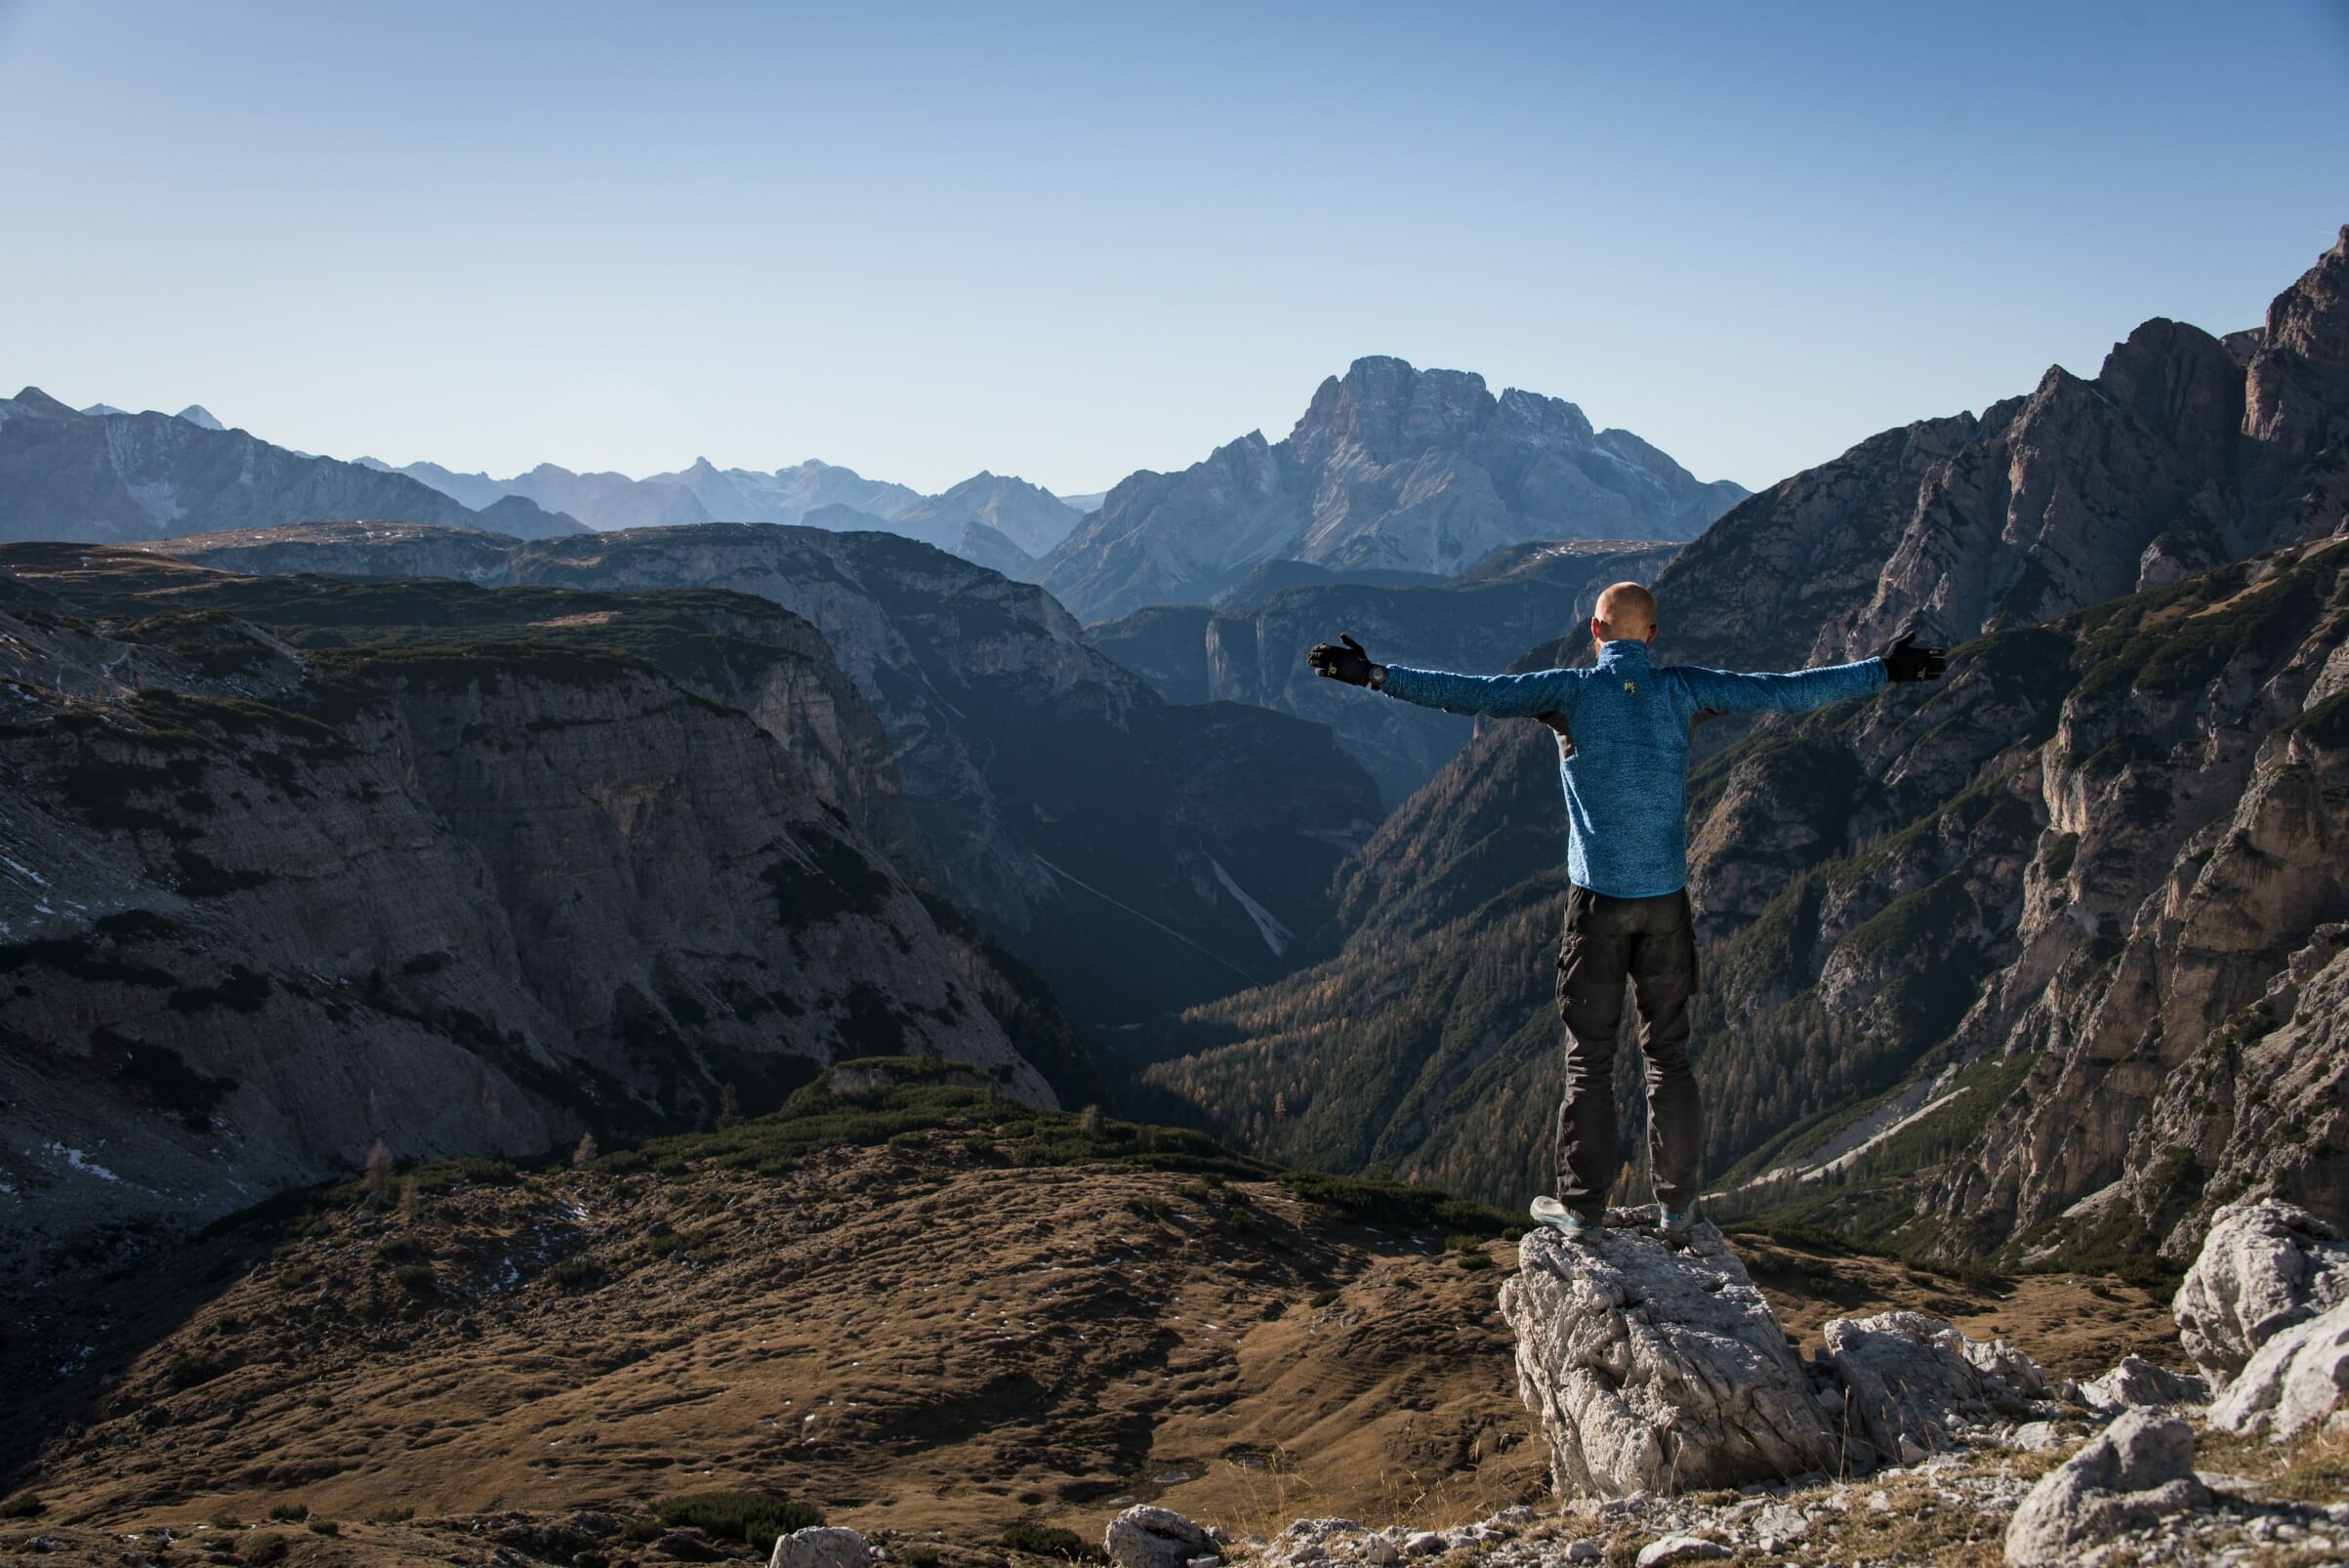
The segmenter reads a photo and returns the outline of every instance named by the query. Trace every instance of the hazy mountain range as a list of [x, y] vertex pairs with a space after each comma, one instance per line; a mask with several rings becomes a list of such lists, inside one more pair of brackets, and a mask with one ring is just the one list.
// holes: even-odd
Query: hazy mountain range
[[180, 414], [77, 411], [31, 387], [0, 402], [0, 538], [107, 543], [305, 519], [385, 517], [490, 529], [527, 539], [585, 530], [575, 518], [519, 497], [503, 497], [474, 508], [405, 476], [276, 447], [241, 430], [225, 430], [199, 406]]
[[[458, 474], [427, 461], [393, 469], [374, 458], [360, 458], [360, 465], [407, 475], [475, 508], [516, 495], [578, 517], [599, 531], [718, 521], [754, 521], [892, 531], [952, 551], [972, 525], [998, 532], [1020, 552], [1012, 562], [1020, 565], [1053, 548], [1083, 515], [1049, 492], [1016, 477], [982, 472], [934, 497], [814, 460], [770, 472], [718, 468], [702, 458], [685, 470], [636, 479], [614, 472], [579, 474], [549, 463], [504, 480], [481, 474]], [[1001, 556], [1001, 550], [980, 537], [977, 548]]]
[[[419, 460], [397, 468], [370, 456], [339, 464], [226, 431], [199, 405], [173, 416], [124, 414], [103, 403], [77, 413], [28, 391], [19, 414], [80, 419], [85, 450], [71, 455], [52, 444], [19, 462], [16, 494], [5, 485], [10, 457], [0, 441], [0, 537], [53, 537], [103, 542], [292, 521], [360, 518], [480, 526], [529, 539], [558, 532], [752, 521], [898, 533], [1046, 587], [1085, 622], [1116, 616], [1148, 603], [1204, 603], [1263, 566], [1290, 563], [1450, 577], [1507, 545], [1557, 539], [1688, 539], [1746, 491], [1730, 482], [1701, 483], [1666, 455], [1626, 431], [1595, 431], [1573, 403], [1513, 390], [1494, 398], [1477, 376], [1372, 357], [1324, 382], [1289, 437], [1276, 445], [1252, 433], [1176, 475], [1138, 473], [1104, 494], [1064, 499], [1017, 477], [982, 472], [934, 496], [814, 460], [771, 471], [719, 468], [704, 457], [683, 470], [640, 477], [543, 464], [504, 479]], [[235, 451], [187, 441], [195, 432], [244, 444]], [[361, 473], [421, 485], [421, 493], [359, 479]], [[97, 435], [121, 421], [144, 435]]]

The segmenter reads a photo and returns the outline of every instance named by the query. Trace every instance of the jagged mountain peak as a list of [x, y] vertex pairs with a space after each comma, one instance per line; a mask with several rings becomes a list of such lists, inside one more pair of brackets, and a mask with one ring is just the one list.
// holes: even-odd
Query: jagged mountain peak
[[77, 412], [69, 406], [51, 396], [37, 387], [28, 385], [21, 390], [15, 398], [10, 400], [12, 413], [47, 417], [61, 417], [73, 415]]
[[190, 404], [179, 411], [175, 417], [207, 430], [223, 431], [227, 428], [208, 410], [199, 404]]

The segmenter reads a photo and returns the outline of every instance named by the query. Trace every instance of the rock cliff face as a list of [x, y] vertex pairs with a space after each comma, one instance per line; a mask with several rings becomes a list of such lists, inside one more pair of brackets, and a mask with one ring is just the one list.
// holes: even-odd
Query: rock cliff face
[[[218, 608], [240, 582], [138, 555], [20, 546], [0, 612], [0, 683], [12, 695], [0, 882], [0, 1245], [21, 1263], [59, 1244], [97, 1248], [204, 1221], [286, 1187], [350, 1172], [378, 1136], [407, 1157], [539, 1151], [581, 1133], [696, 1125], [720, 1111], [723, 1085], [755, 1112], [842, 1056], [930, 1052], [969, 1063], [1026, 1100], [1054, 1102], [971, 976], [974, 949], [939, 928], [927, 901], [773, 732], [626, 649], [657, 644], [727, 665], [773, 724], [815, 754], [854, 755], [858, 724], [836, 710], [847, 690], [810, 630], [744, 600], [730, 629], [692, 633], [657, 602], [640, 628], [622, 598], [547, 595], [474, 640], [390, 645], [383, 634], [419, 611], [407, 585], [309, 585], [340, 598], [341, 621], [314, 602], [303, 646]], [[140, 618], [78, 611], [77, 595], [144, 609]], [[600, 623], [595, 644], [563, 640], [582, 619]]]
[[[2272, 1189], [2341, 1219], [2336, 923], [2349, 914], [2341, 744], [2349, 542], [2334, 478], [2349, 401], [2338, 379], [2349, 255], [2337, 246], [2271, 310], [2267, 331], [2230, 346], [2165, 322], [2139, 329], [2091, 385], [2052, 373], [2035, 395], [1990, 413], [1889, 433], [1745, 504], [1678, 557], [1659, 580], [1672, 658], [1757, 667], [1868, 650], [1891, 621], [1919, 607], [1969, 641], [1945, 681], [1797, 722], [1716, 728], [1692, 785], [1692, 879], [1706, 949], [1696, 1025], [1723, 1212], [1758, 1208], [1946, 1256], [2142, 1258], [2149, 1243], [2182, 1257], [2211, 1204]], [[1559, 817], [1547, 734], [1522, 722], [1492, 725], [1383, 828], [1339, 879], [1348, 952], [1327, 966], [1196, 1011], [1147, 1043], [1153, 1080], [1266, 1147], [1344, 1167], [1380, 1161], [1505, 1202], [1547, 1187], [1545, 1116], [1558, 1089], [1545, 951], [1555, 935]]]
[[1511, 389], [1496, 399], [1473, 373], [1417, 369], [1395, 358], [1357, 359], [1344, 376], [1326, 379], [1289, 437], [1275, 444], [1253, 432], [1179, 475], [1139, 473], [1123, 481], [1031, 574], [1085, 622], [1111, 619], [1151, 603], [1204, 603], [1267, 560], [1295, 559], [1344, 567], [1385, 567], [1452, 575], [1509, 544], [1565, 538], [1690, 539], [1746, 493], [1733, 483], [1701, 484], [1668, 457], [1625, 431], [1596, 432], [1574, 404]]
[[575, 519], [520, 499], [505, 499], [476, 510], [403, 475], [290, 451], [236, 432], [158, 413], [83, 415], [28, 387], [14, 399], [0, 399], [0, 539], [65, 539], [97, 543], [157, 538], [235, 525], [262, 525], [317, 517], [384, 516], [530, 537], [584, 531]]
[[1148, 680], [1171, 702], [1228, 700], [1268, 708], [1329, 725], [1342, 747], [1377, 779], [1384, 802], [1397, 805], [1430, 780], [1466, 743], [1473, 723], [1466, 718], [1396, 703], [1364, 701], [1360, 692], [1315, 677], [1303, 659], [1310, 645], [1350, 633], [1384, 662], [1483, 673], [1499, 672], [1534, 642], [1567, 634], [1588, 619], [1600, 590], [1619, 580], [1652, 581], [1671, 558], [1676, 546], [1613, 541], [1567, 541], [1510, 546], [1453, 579], [1430, 585], [1397, 587], [1346, 582], [1282, 588], [1246, 609], [1211, 611], [1203, 607], [1156, 606], [1086, 630], [1089, 641]]
[[[1047, 978], [1077, 1019], [1117, 1024], [1287, 971], [1302, 957], [1295, 938], [1324, 923], [1331, 873], [1377, 820], [1377, 788], [1318, 725], [1242, 705], [1173, 706], [1084, 642], [1074, 622], [1045, 594], [893, 534], [718, 524], [583, 537], [572, 550], [518, 546], [492, 581], [600, 590], [719, 587], [767, 598], [814, 623], [889, 733], [923, 868]], [[419, 534], [379, 541], [356, 529], [315, 529], [173, 545], [189, 558], [231, 564], [262, 558], [301, 569], [373, 575], [409, 574], [438, 548]]]
[[2116, 347], [2092, 382], [2052, 366], [2030, 395], [1883, 433], [1746, 501], [1683, 552], [1656, 586], [1674, 628], [1674, 653], [1688, 662], [1772, 668], [1871, 652], [1903, 618], [1916, 612], [1949, 641], [2047, 618], [2245, 556], [2330, 534], [2349, 500], [2349, 232], [2270, 308], [2265, 329], [2221, 340], [2194, 327], [2156, 317]]

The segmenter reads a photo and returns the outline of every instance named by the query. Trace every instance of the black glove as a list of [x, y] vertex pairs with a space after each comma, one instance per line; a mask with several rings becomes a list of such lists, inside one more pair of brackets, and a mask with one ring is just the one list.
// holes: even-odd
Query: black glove
[[1367, 686], [1383, 676], [1383, 667], [1374, 664], [1360, 644], [1349, 636], [1341, 636], [1341, 645], [1324, 643], [1313, 646], [1306, 655], [1308, 665], [1321, 677], [1337, 680], [1352, 685]]
[[1889, 681], [1904, 682], [1938, 679], [1946, 668], [1945, 648], [1913, 646], [1917, 632], [1906, 628], [1881, 649], [1877, 656], [1885, 662]]

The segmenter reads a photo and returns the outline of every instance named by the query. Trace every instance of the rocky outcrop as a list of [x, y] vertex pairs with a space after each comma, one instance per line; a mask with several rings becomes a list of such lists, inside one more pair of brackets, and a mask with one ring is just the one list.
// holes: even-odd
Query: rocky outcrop
[[1519, 1273], [1502, 1287], [1501, 1309], [1516, 1334], [1520, 1392], [1550, 1447], [1553, 1483], [1559, 1495], [1608, 1498], [1732, 1486], [1835, 1469], [1842, 1451], [1800, 1362], [1792, 1354], [1773, 1311], [1715, 1230], [1701, 1222], [1695, 1244], [1683, 1254], [1633, 1231], [1613, 1231], [1599, 1247], [1579, 1247], [1545, 1229], [1527, 1234], [1519, 1249]]
[[578, 520], [519, 499], [474, 509], [406, 476], [276, 447], [241, 430], [228, 431], [157, 412], [82, 414], [29, 387], [13, 399], [0, 399], [0, 540], [60, 540], [110, 543], [316, 518], [383, 517], [533, 537], [584, 531]]
[[[1174, 707], [1084, 642], [1075, 624], [1046, 594], [890, 533], [715, 524], [584, 536], [573, 550], [521, 545], [490, 582], [604, 591], [721, 588], [775, 601], [816, 626], [889, 735], [923, 870], [1050, 982], [1074, 1017], [1119, 1024], [1293, 970], [1305, 951], [1297, 938], [1324, 923], [1331, 876], [1347, 849], [1367, 836], [1379, 810], [1375, 786], [1318, 725], [1232, 703]], [[190, 543], [188, 558], [234, 563], [265, 548], [308, 570], [368, 576], [409, 573], [431, 547], [413, 534], [378, 543], [359, 529], [306, 529], [274, 546], [247, 538]]]
[[2131, 1409], [2170, 1408], [2209, 1403], [2212, 1387], [2205, 1378], [2173, 1372], [2132, 1354], [2124, 1356], [2110, 1372], [2077, 1384], [2077, 1396], [2087, 1408], [2111, 1415]]
[[1946, 1321], [1906, 1310], [1860, 1319], [1834, 1319], [1825, 1326], [1819, 1363], [1832, 1370], [1841, 1392], [1841, 1413], [1850, 1433], [1863, 1439], [1884, 1462], [1910, 1464], [1963, 1443], [2000, 1421], [2034, 1414], [2032, 1402], [2046, 1393], [2044, 1378], [2035, 1363], [2001, 1340], [1985, 1343], [1967, 1339]]
[[1449, 581], [1402, 586], [1343, 580], [1276, 589], [1243, 610], [1154, 606], [1087, 630], [1087, 640], [1147, 679], [1170, 702], [1226, 700], [1266, 707], [1330, 726], [1340, 745], [1378, 780], [1383, 801], [1397, 805], [1428, 782], [1466, 743], [1475, 725], [1471, 719], [1375, 697], [1315, 676], [1303, 659], [1308, 647], [1346, 632], [1382, 661], [1437, 669], [1497, 674], [1537, 641], [1576, 634], [1587, 621], [1600, 591], [1618, 580], [1652, 581], [1671, 558], [1676, 546], [1639, 541], [1572, 540], [1509, 546]]
[[2210, 1493], [2193, 1472], [2195, 1441], [2192, 1429], [2184, 1421], [2148, 1412], [2130, 1412], [2035, 1485], [2010, 1521], [2004, 1543], [2005, 1561], [2020, 1568], [2075, 1562], [2088, 1548], [2166, 1515], [2207, 1506]]
[[2058, 1413], [2038, 1364], [2004, 1341], [1975, 1342], [1941, 1319], [1907, 1310], [1828, 1322], [1813, 1363], [1797, 1361], [1772, 1309], [1713, 1226], [1700, 1222], [1693, 1246], [1674, 1250], [1650, 1232], [1621, 1226], [1632, 1217], [1618, 1211], [1617, 1223], [1597, 1244], [1572, 1244], [1547, 1229], [1527, 1234], [1520, 1246], [1520, 1272], [1501, 1289], [1500, 1307], [1515, 1333], [1520, 1392], [1550, 1449], [1553, 1485], [1561, 1497], [1611, 1499], [1772, 1483], [1923, 1463], [1932, 1454], [2009, 1438], [2017, 1422]]
[[[594, 622], [594, 645], [531, 639], [315, 650], [208, 609], [105, 626], [66, 612], [108, 572], [211, 578], [150, 556], [64, 550], [71, 560], [43, 586], [53, 607], [0, 613], [0, 675], [13, 694], [9, 777], [0, 783], [0, 1039], [10, 1089], [0, 1112], [0, 1246], [21, 1269], [60, 1242], [94, 1248], [203, 1222], [280, 1189], [350, 1172], [379, 1137], [407, 1159], [544, 1150], [580, 1135], [695, 1125], [732, 1103], [755, 1113], [839, 1057], [933, 1053], [970, 1064], [1020, 1097], [1049, 1105], [1054, 1095], [967, 977], [968, 955], [938, 928], [923, 895], [760, 721], [691, 690], [627, 646], [701, 638], [702, 658], [747, 661], [763, 606], [718, 634], [680, 632], [664, 604], [538, 602], [549, 623]], [[375, 636], [417, 608], [404, 586], [315, 585]], [[771, 674], [823, 651], [803, 628], [801, 642], [758, 648]], [[777, 708], [797, 701], [787, 679], [759, 689]]]
[[1453, 575], [1506, 545], [1562, 538], [1690, 539], [1746, 493], [1729, 482], [1700, 483], [1664, 454], [1624, 431], [1597, 432], [1572, 403], [1512, 389], [1495, 398], [1479, 376], [1456, 371], [1420, 371], [1395, 358], [1357, 359], [1344, 376], [1326, 379], [1289, 436], [1276, 444], [1252, 432], [1181, 474], [1138, 473], [1112, 489], [1095, 512], [1036, 566], [1032, 575], [1085, 622], [1112, 619], [1150, 603], [1204, 603], [1267, 560], [1290, 558], [1339, 567], [1381, 567]]
[[2265, 1341], [2211, 1409], [2210, 1424], [2219, 1429], [2244, 1433], [2265, 1431], [2280, 1441], [2331, 1415], [2349, 1384], [2349, 1302], [2284, 1329]]
[[2349, 1299], [2349, 1244], [2335, 1227], [2285, 1202], [2271, 1199], [2233, 1205], [2212, 1217], [2198, 1257], [2181, 1283], [2172, 1307], [2183, 1348], [2217, 1385], [2224, 1387], [2276, 1333], [2311, 1319]]

